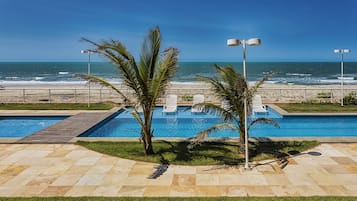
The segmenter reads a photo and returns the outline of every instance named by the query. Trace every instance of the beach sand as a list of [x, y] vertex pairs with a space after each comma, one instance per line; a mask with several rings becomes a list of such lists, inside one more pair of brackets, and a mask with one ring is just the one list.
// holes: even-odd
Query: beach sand
[[[0, 91], [0, 103], [6, 103], [22, 102], [31, 103], [86, 103], [88, 100], [88, 85], [67, 85], [19, 85], [5, 86]], [[274, 84], [268, 83], [259, 88], [257, 93], [262, 96], [263, 103], [273, 103], [306, 102], [310, 101], [325, 102], [339, 102], [341, 95], [341, 85], [302, 85], [280, 84]], [[182, 104], [191, 104], [191, 101], [185, 101], [180, 97], [189, 95], [202, 94], [205, 96], [205, 101], [219, 103], [219, 102], [210, 89], [209, 84], [193, 82], [187, 83], [178, 83], [172, 82], [165, 94], [177, 94], [179, 98], [178, 102]], [[90, 88], [90, 101], [93, 102], [111, 101], [116, 102], [122, 102], [122, 100], [118, 94], [112, 90], [92, 83]], [[357, 85], [344, 85], [344, 95], [357, 90]], [[132, 92], [123, 86], [121, 85], [117, 85], [122, 91], [130, 96]], [[319, 93], [331, 94], [331, 97], [323, 98], [319, 97]], [[159, 102], [163, 102], [165, 98], [161, 98]]]

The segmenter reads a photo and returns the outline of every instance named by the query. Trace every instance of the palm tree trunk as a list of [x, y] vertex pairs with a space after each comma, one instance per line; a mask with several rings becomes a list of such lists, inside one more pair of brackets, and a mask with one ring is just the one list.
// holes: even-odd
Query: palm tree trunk
[[153, 155], [154, 153], [152, 143], [152, 132], [151, 128], [152, 122], [152, 111], [143, 111], [145, 112], [144, 116], [145, 120], [145, 125], [146, 125], [144, 129], [143, 138], [145, 154], [148, 155]]

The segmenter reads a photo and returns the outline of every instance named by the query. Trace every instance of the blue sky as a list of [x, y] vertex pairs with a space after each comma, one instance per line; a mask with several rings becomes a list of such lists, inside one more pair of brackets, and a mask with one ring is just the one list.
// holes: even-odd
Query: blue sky
[[0, 61], [86, 61], [86, 57], [79, 50], [91, 47], [87, 44], [79, 41], [82, 36], [96, 41], [103, 39], [117, 39], [124, 43], [134, 56], [139, 56], [141, 43], [149, 28], [159, 25], [163, 36], [163, 47], [172, 46], [180, 49], [180, 61], [242, 61], [242, 48], [236, 47], [226, 47], [227, 38], [237, 38], [246, 39], [256, 37], [262, 38], [262, 46], [248, 47], [247, 52], [248, 61], [336, 61], [339, 57], [333, 53], [333, 48], [348, 48], [353, 51], [345, 57], [347, 61], [357, 61], [357, 1], [353, 0], [242, 0], [182, 0], [178, 1], [160, 0], [60, 0], [0, 0]]

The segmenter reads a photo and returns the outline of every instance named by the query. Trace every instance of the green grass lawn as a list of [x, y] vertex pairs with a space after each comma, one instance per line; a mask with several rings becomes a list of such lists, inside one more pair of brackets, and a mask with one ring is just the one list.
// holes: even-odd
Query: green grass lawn
[[340, 104], [320, 103], [290, 103], [288, 104], [276, 104], [276, 105], [285, 110], [292, 113], [297, 112], [321, 112], [319, 113], [328, 112], [357, 112], [357, 105], [346, 105], [342, 107]]
[[105, 103], [94, 103], [90, 104], [90, 107], [88, 107], [87, 103], [36, 103], [38, 104], [32, 103], [23, 103], [25, 104], [18, 103], [0, 104], [0, 110], [108, 110], [112, 108], [118, 104], [112, 103], [107, 102]]
[[[145, 156], [143, 150], [143, 144], [138, 142], [89, 142], [79, 141], [77, 144], [98, 152], [110, 155], [133, 160], [167, 164], [188, 165], [220, 165], [224, 164], [231, 165], [235, 165], [244, 162], [244, 157], [237, 153], [239, 146], [237, 143], [229, 142], [205, 142], [196, 146], [192, 149], [187, 148], [190, 143], [186, 141], [175, 142], [161, 141], [156, 141], [152, 143], [156, 154], [152, 156]], [[318, 145], [318, 141], [281, 141], [279, 142], [250, 142], [250, 150], [251, 160], [257, 161], [267, 159], [278, 158], [303, 152], [306, 150]]]
[[211, 197], [205, 198], [201, 197], [187, 198], [170, 198], [166, 197], [154, 198], [147, 198], [141, 197], [137, 198], [133, 197], [53, 197], [45, 198], [47, 197], [39, 198], [0, 198], [0, 200], [13, 201], [143, 201], [193, 201], [191, 200], [200, 201], [353, 201], [357, 200], [357, 197], [337, 197], [327, 196], [325, 197], [219, 197], [215, 198]]

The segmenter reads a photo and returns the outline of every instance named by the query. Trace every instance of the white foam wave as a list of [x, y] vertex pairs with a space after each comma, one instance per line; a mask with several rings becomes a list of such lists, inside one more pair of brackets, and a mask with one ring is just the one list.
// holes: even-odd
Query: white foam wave
[[35, 77], [35, 80], [43, 80], [45, 78], [43, 77]]
[[27, 81], [6, 81], [2, 80], [1, 82], [0, 80], [0, 85], [3, 86], [25, 86], [32, 85], [30, 86], [41, 85], [84, 85], [88, 82], [86, 81], [39, 81], [35, 80]]
[[10, 77], [5, 77], [5, 79], [18, 79], [20, 77], [12, 76], [8, 76]]
[[286, 73], [286, 75], [291, 76], [301, 76], [302, 77], [311, 76], [312, 74], [296, 73]]
[[68, 72], [58, 72], [58, 74], [62, 75], [66, 75], [70, 73]]

